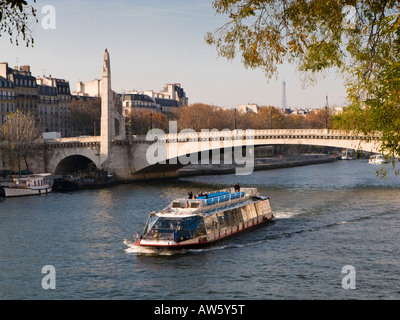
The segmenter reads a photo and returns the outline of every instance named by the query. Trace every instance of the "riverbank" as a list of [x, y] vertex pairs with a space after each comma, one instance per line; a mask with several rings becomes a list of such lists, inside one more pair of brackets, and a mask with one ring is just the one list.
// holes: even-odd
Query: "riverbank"
[[[256, 158], [254, 161], [254, 167], [253, 171], [257, 171], [277, 169], [294, 167], [333, 162], [339, 160], [340, 156], [321, 154], [300, 154], [302, 155], [278, 156], [263, 158]], [[212, 164], [208, 165], [196, 164], [198, 165], [193, 164], [184, 167], [178, 170], [178, 175], [170, 178], [172, 179], [184, 177], [206, 175], [218, 175], [235, 174], [236, 172], [237, 165], [222, 164], [216, 165]], [[1, 186], [7, 186], [13, 183], [12, 177], [7, 177], [10, 179], [0, 179], [0, 197], [1, 195]], [[116, 181], [111, 185], [118, 184], [125, 184], [133, 181]]]
[[[264, 158], [256, 158], [254, 162], [254, 171], [270, 170], [275, 169], [286, 168], [333, 162], [339, 160], [340, 156], [321, 154], [305, 154], [303, 155], [279, 156]], [[223, 164], [215, 165], [212, 164], [208, 165], [197, 164], [199, 165], [189, 165], [179, 170], [178, 171], [179, 177], [195, 176], [200, 175], [217, 175], [232, 174], [236, 172], [236, 165], [227, 165]]]

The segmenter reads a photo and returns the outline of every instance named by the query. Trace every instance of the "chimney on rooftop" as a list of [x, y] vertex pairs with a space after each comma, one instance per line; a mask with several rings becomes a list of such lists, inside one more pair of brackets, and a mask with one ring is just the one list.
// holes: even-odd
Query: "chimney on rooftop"
[[8, 63], [4, 62], [3, 62], [1, 63], [0, 64], [0, 76], [7, 79], [8, 67]]
[[29, 65], [25, 65], [20, 67], [20, 71], [30, 72], [30, 66]]

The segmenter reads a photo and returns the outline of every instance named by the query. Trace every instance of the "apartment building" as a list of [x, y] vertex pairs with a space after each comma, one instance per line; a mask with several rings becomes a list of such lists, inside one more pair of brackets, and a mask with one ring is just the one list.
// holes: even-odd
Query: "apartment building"
[[0, 77], [0, 124], [4, 122], [7, 117], [7, 114], [16, 110], [16, 103], [15, 90], [12, 82], [8, 80], [8, 79], [1, 76]]

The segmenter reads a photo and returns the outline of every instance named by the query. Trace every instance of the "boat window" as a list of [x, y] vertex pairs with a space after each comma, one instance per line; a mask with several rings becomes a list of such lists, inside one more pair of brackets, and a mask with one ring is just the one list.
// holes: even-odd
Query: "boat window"
[[263, 211], [261, 206], [261, 202], [258, 202], [254, 204], [258, 215], [259, 216], [263, 215]]
[[257, 209], [258, 215], [261, 215], [269, 213], [269, 206], [268, 208], [267, 202], [263, 201], [262, 202], [258, 202], [255, 204]]
[[205, 224], [206, 230], [208, 234], [211, 233], [218, 231], [218, 221], [215, 215], [210, 215], [205, 218]]
[[173, 240], [178, 242], [194, 238], [194, 236], [206, 234], [206, 232], [202, 218], [197, 216], [186, 218], [169, 218], [159, 217], [157, 221], [145, 236], [146, 239], [151, 239], [155, 238], [165, 240]]
[[191, 208], [198, 208], [200, 205], [200, 203], [198, 202], [191, 202], [190, 205]]
[[231, 225], [230, 221], [229, 212], [224, 212], [224, 226], [226, 227], [230, 227]]
[[207, 233], [212, 233], [213, 231], [213, 221], [211, 217], [212, 216], [207, 216], [206, 218], [205, 216], [204, 222], [205, 220], [205, 225]]
[[181, 206], [180, 202], [178, 201], [176, 201], [172, 203], [172, 207], [175, 208], [180, 208]]
[[150, 216], [147, 223], [145, 228], [144, 233], [145, 234], [150, 230], [151, 230], [158, 219], [159, 217], [155, 215], [151, 215], [153, 216]]
[[224, 228], [224, 214], [222, 213], [218, 213], [217, 216], [217, 220], [220, 227], [220, 228]]
[[235, 211], [236, 210], [233, 210], [229, 211], [229, 212], [231, 224], [233, 226], [234, 226], [238, 225], [237, 218]]
[[251, 219], [251, 217], [250, 213], [247, 208], [247, 206], [242, 207], [240, 208], [242, 215], [244, 223], [245, 222], [246, 222]]
[[242, 211], [238, 208], [237, 208], [233, 210], [235, 215], [236, 215], [236, 219], [238, 225], [239, 224], [243, 222], [243, 218], [241, 212]]
[[257, 216], [256, 208], [255, 208], [254, 204], [252, 204], [248, 205], [248, 206], [251, 213], [251, 217], [254, 218], [258, 217]]
[[204, 224], [204, 223], [203, 219], [200, 219], [197, 226], [196, 230], [193, 236], [194, 238], [203, 236], [207, 234], [206, 231]]

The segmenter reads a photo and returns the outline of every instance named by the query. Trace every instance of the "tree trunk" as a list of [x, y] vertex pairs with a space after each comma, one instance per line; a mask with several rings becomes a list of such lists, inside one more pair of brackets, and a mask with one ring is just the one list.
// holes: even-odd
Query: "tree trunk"
[[27, 156], [25, 155], [23, 156], [25, 163], [27, 172], [29, 173], [30, 170], [29, 169], [28, 161], [27, 160]]

